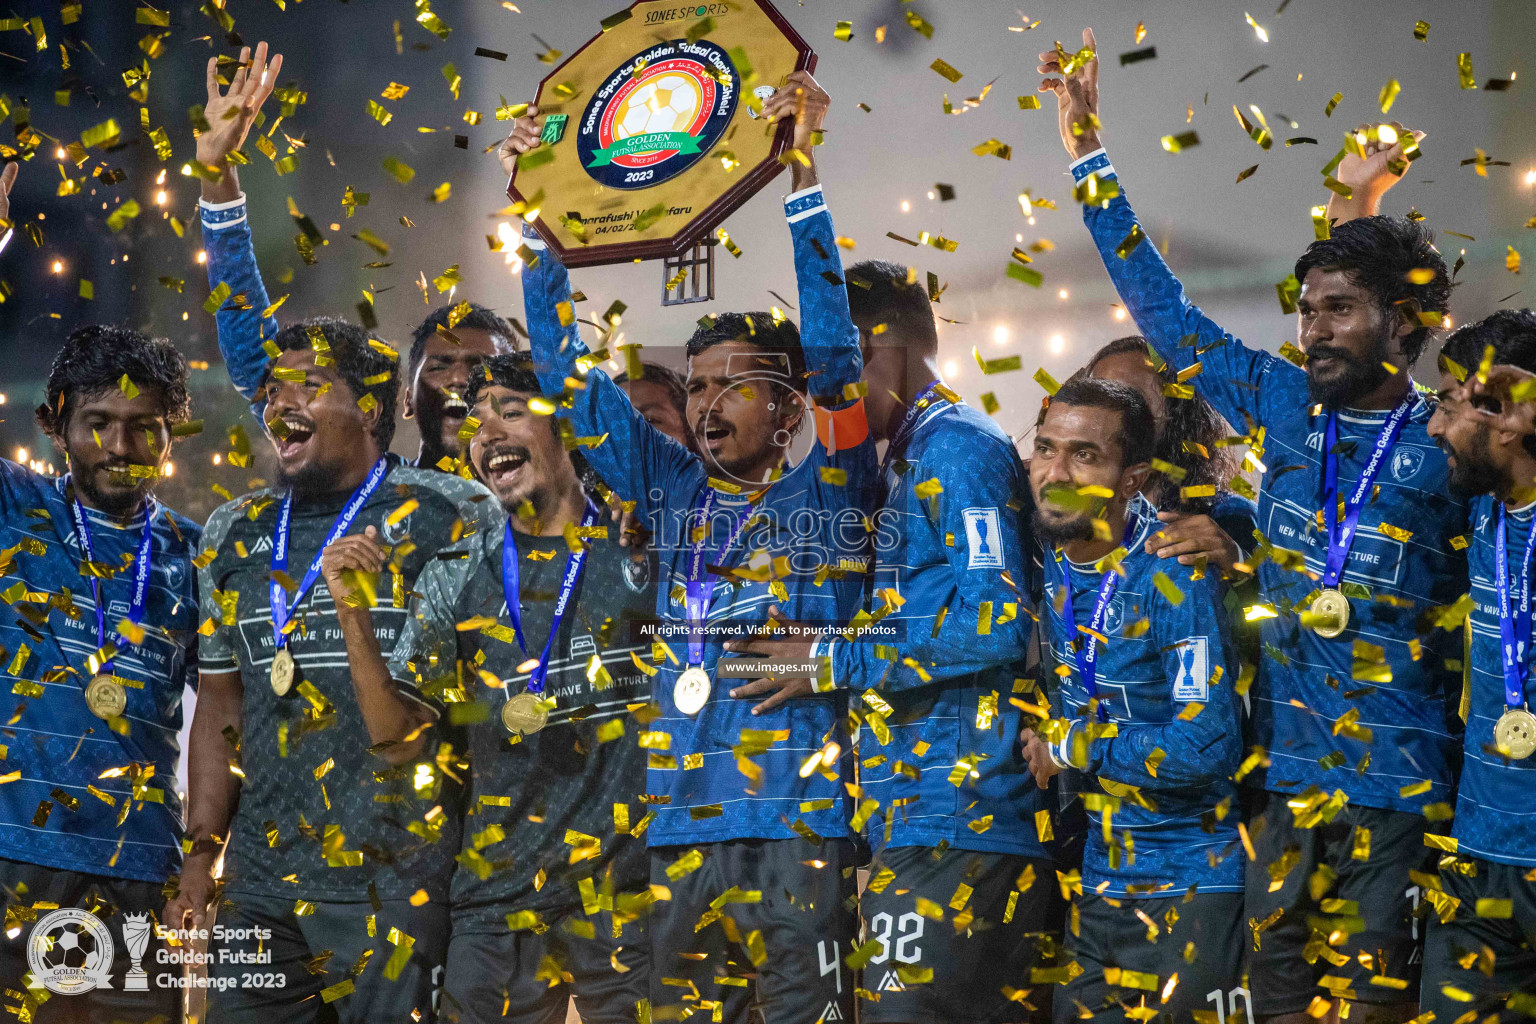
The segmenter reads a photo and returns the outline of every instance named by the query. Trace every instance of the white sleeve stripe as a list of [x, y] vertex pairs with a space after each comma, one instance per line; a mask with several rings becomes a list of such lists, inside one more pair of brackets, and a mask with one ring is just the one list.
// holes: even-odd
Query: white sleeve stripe
[[1106, 155], [1106, 151], [1104, 147], [1100, 148], [1070, 163], [1069, 170], [1074, 170], [1079, 166], [1095, 159]]
[[0, 252], [2, 254], [11, 241], [14, 235], [14, 227], [6, 230], [5, 234], [0, 237]]
[[828, 208], [824, 203], [810, 208], [787, 216], [788, 223], [797, 223], [819, 213], [827, 212]]
[[784, 202], [788, 204], [802, 198], [822, 193], [822, 186], [818, 184], [791, 194], [784, 198]]
[[233, 209], [237, 207], [242, 206], [246, 203], [246, 195], [242, 192], [235, 200], [219, 203], [212, 203], [204, 199], [199, 199], [199, 205], [202, 210], [215, 212]]
[[216, 221], [205, 218], [200, 222], [205, 230], [219, 231], [248, 222], [248, 217], [243, 215], [233, 219]]

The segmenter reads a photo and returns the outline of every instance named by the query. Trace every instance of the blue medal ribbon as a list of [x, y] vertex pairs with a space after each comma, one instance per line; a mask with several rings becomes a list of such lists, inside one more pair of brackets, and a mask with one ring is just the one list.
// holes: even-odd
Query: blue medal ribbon
[[1528, 673], [1526, 658], [1530, 644], [1532, 628], [1530, 605], [1530, 581], [1533, 547], [1529, 534], [1523, 555], [1518, 594], [1518, 615], [1512, 609], [1507, 551], [1506, 508], [1501, 501], [1497, 509], [1495, 544], [1495, 587], [1498, 598], [1505, 707], [1520, 708], [1525, 706], [1525, 683]]
[[1337, 432], [1337, 412], [1329, 411], [1324, 440], [1324, 511], [1328, 542], [1324, 573], [1320, 584], [1325, 588], [1336, 588], [1342, 576], [1361, 512], [1386, 455], [1396, 443], [1416, 399], [1415, 391], [1410, 380], [1409, 391], [1400, 404], [1388, 416], [1354, 490], [1344, 505], [1344, 521], [1339, 523]]
[[[312, 560], [290, 602], [281, 583], [274, 577], [269, 584], [269, 600], [276, 649], [280, 650], [288, 643], [285, 628], [293, 613], [320, 575], [322, 559], [327, 548], [346, 533], [360, 511], [384, 480], [388, 470], [388, 460], [381, 457], [339, 514]], [[292, 498], [291, 491], [283, 500], [273, 541], [270, 568], [275, 573], [286, 573]]]
[[910, 436], [920, 415], [933, 405], [943, 383], [936, 379], [923, 388], [907, 409], [895, 435], [891, 438], [880, 468], [880, 479], [884, 479], [887, 470], [899, 449], [903, 448]]
[[[588, 554], [588, 548], [584, 545], [568, 555], [556, 601], [549, 635], [539, 656], [538, 664], [530, 673], [527, 692], [536, 695], [543, 694], [551, 652]], [[529, 653], [523, 632], [520, 603], [520, 565], [515, 533], [509, 516], [506, 526], [502, 554], [502, 573], [503, 591], [508, 613], [517, 642], [525, 654]], [[589, 498], [580, 525], [581, 530], [590, 529], [599, 517], [599, 508]]]
[[[1074, 598], [1071, 580], [1072, 568], [1057, 550], [1055, 557], [1063, 578], [1063, 598], [1062, 618], [1083, 686], [1091, 703], [1098, 698], [1096, 676], [1097, 634], [1101, 634], [1108, 609], [1119, 584], [1119, 573], [1113, 568], [1106, 570], [1101, 578], [1094, 608], [1087, 629], [1091, 632], [1079, 643], [1073, 644], [1078, 638], [1079, 631], [1075, 620]], [[1128, 518], [1121, 546], [1126, 548], [1141, 526], [1141, 516], [1133, 515]], [[1108, 718], [1104, 701], [1098, 700], [1096, 705], [1099, 722], [1106, 722]]]
[[[152, 525], [158, 506], [152, 498], [147, 500], [144, 511], [145, 520], [136, 552], [134, 567], [134, 577], [127, 618], [137, 626], [141, 623], [144, 615], [151, 573], [153, 540]], [[87, 516], [77, 497], [70, 504], [78, 540], [86, 561], [95, 562]], [[98, 648], [105, 647], [109, 639], [106, 624], [106, 611], [99, 579], [93, 574], [90, 578], [94, 601]], [[120, 648], [132, 645], [115, 629], [109, 638]], [[114, 670], [114, 658], [101, 663], [100, 670], [111, 675]]]
[[[715, 505], [716, 491], [706, 484], [704, 501], [691, 518], [699, 521], [698, 538], [692, 539], [685, 593], [685, 605], [688, 627], [688, 664], [690, 668], [702, 666], [704, 659], [703, 629], [717, 581], [711, 574], [707, 580], [704, 565], [704, 547], [710, 532], [711, 515]], [[716, 557], [718, 563], [734, 545], [754, 510], [754, 504], [749, 502], [739, 513]]]

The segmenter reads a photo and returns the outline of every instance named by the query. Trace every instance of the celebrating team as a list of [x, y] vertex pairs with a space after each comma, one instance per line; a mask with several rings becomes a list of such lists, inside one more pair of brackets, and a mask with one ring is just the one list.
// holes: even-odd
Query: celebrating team
[[[0, 788], [0, 871], [8, 891], [5, 996], [27, 1020], [57, 1015], [14, 935], [46, 905], [82, 907], [114, 921], [150, 912], [169, 930], [218, 924], [208, 971], [210, 1021], [562, 1020], [570, 996], [584, 1020], [983, 1022], [1096, 1020], [1462, 1022], [1536, 1009], [1536, 807], [1528, 694], [1536, 466], [1536, 312], [1501, 310], [1442, 339], [1436, 395], [1410, 377], [1448, 308], [1448, 272], [1423, 224], [1374, 212], [1416, 153], [1417, 135], [1371, 125], [1336, 173], [1355, 188], [1294, 266], [1298, 340], [1280, 357], [1242, 344], [1197, 309], [1141, 229], [1103, 144], [1096, 57], [1041, 54], [1087, 228], [1141, 337], [1113, 341], [1044, 402], [1027, 452], [939, 380], [934, 312], [914, 269], [877, 260], [844, 267], [814, 155], [829, 97], [802, 71], [764, 102], [764, 115], [794, 121], [790, 226], [800, 325], [775, 311], [713, 314], [687, 339], [687, 380], [655, 365], [616, 381], [580, 332], [567, 270], [528, 227], [522, 283], [527, 334], [484, 306], [463, 302], [428, 315], [406, 355], [336, 316], [278, 324], [258, 269], [235, 157], [282, 67], [260, 44], [224, 86], [208, 62], [202, 224], [225, 364], [273, 447], [278, 483], [229, 501], [201, 528], [157, 504], [152, 489], [189, 414], [185, 362], [169, 343], [109, 326], [76, 330], [55, 360], [39, 422], [69, 463], [58, 481], [0, 461], [1, 656], [9, 682], [7, 780]], [[179, 1015], [179, 992], [99, 989], [86, 997], [103, 1020]], [[182, 687], [196, 681], [185, 819], [174, 788]], [[542, 144], [533, 108], [500, 148], [505, 167]], [[398, 403], [422, 430], [414, 463], [390, 453]]]

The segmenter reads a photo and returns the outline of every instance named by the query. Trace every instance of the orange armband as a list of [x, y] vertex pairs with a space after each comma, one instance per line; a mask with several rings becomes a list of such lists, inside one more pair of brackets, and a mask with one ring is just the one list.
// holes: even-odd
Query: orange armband
[[869, 427], [865, 411], [863, 397], [845, 408], [829, 410], [813, 403], [812, 407], [818, 440], [829, 454], [853, 448], [864, 442], [869, 437]]

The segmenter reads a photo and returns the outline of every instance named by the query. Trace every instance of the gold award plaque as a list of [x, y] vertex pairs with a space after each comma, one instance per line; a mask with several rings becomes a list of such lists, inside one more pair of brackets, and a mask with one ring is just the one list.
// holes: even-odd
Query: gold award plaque
[[723, 0], [685, 4], [672, 0], [640, 0], [627, 11], [628, 17], [592, 39], [540, 83], [535, 103], [543, 123], [544, 145], [520, 158], [507, 193], [526, 210], [540, 210], [534, 228], [568, 267], [660, 258], [685, 252], [781, 171], [793, 130], [788, 121], [772, 126], [760, 117], [763, 103], [794, 70], [815, 70], [816, 55], [767, 0]]

